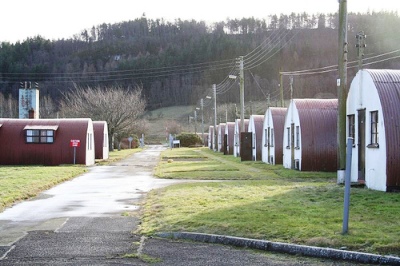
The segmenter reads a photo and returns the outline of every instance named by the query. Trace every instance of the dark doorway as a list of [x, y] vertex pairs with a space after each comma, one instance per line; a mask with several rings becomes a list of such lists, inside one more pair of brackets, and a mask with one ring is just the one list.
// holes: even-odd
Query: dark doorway
[[241, 132], [240, 147], [240, 151], [241, 161], [252, 161], [252, 133], [250, 132]]

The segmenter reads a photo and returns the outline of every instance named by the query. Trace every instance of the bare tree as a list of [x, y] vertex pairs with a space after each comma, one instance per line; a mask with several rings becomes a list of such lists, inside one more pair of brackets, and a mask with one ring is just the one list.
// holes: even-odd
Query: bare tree
[[8, 95], [8, 97], [5, 97], [1, 92], [0, 94], [0, 118], [18, 118], [18, 101], [13, 98], [11, 94]]
[[89, 87], [81, 88], [75, 85], [75, 89], [65, 94], [64, 99], [61, 103], [61, 112], [63, 117], [90, 118], [95, 121], [106, 121], [108, 125], [109, 141], [110, 150], [113, 150], [113, 139], [119, 142], [122, 138], [130, 135], [130, 133], [135, 132], [135, 127], [140, 124], [140, 117], [144, 112], [146, 106], [146, 102], [142, 97], [142, 89], [136, 86], [135, 90], [124, 89], [120, 87], [107, 87], [103, 88], [99, 87], [93, 88]]

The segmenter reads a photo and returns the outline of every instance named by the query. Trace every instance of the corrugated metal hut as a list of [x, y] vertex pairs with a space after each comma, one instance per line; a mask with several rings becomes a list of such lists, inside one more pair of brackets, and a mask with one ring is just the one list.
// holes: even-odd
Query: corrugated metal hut
[[277, 164], [282, 164], [283, 160], [283, 137], [285, 118], [287, 108], [275, 107], [269, 107], [265, 113], [263, 128], [262, 149], [262, 161], [266, 163], [274, 165]]
[[283, 167], [306, 171], [327, 171], [332, 172], [337, 170], [337, 115], [338, 99], [293, 99], [288, 107], [285, 119], [283, 142]]
[[352, 164], [351, 173], [352, 181], [357, 182], [364, 183], [368, 188], [383, 191], [396, 191], [400, 190], [400, 70], [370, 70], [366, 69], [358, 72], [351, 84], [347, 101], [347, 136], [354, 138], [354, 143], [352, 153]]
[[74, 150], [73, 145], [77, 145], [75, 162], [78, 164], [93, 165], [95, 161], [94, 148], [94, 136], [92, 119], [80, 119], [0, 119], [1, 128], [0, 129], [0, 146], [3, 152], [0, 153], [0, 164], [5, 165], [50, 165], [73, 164], [74, 160]]
[[[235, 121], [234, 138], [234, 156], [236, 157], [240, 157], [240, 131], [241, 133], [240, 126], [240, 119], [236, 119]], [[247, 132], [248, 128], [249, 121], [248, 119], [244, 119], [245, 128], [244, 128], [243, 132]]]
[[208, 141], [208, 147], [209, 149], [213, 149], [213, 144], [214, 146], [213, 142], [214, 130], [214, 126], [209, 126]]
[[253, 161], [261, 161], [262, 159], [262, 137], [263, 131], [264, 115], [251, 115], [249, 121], [248, 132], [252, 132], [252, 155]]
[[108, 159], [109, 157], [108, 133], [108, 126], [106, 121], [93, 121], [94, 138], [95, 148], [95, 159]]
[[218, 150], [219, 152], [223, 152], [224, 150], [224, 139], [226, 123], [220, 123], [218, 126]]
[[218, 128], [219, 126], [217, 125], [213, 132], [212, 139], [213, 137], [213, 145], [212, 147], [213, 151], [217, 151], [218, 145]]
[[234, 145], [234, 138], [235, 122], [228, 122], [226, 123], [225, 132], [226, 137], [227, 135], [227, 140], [226, 147], [227, 155], [233, 155]]

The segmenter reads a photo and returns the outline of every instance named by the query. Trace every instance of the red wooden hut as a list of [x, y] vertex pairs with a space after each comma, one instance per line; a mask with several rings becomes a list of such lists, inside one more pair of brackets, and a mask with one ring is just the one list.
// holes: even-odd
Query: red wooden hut
[[0, 165], [50, 165], [73, 164], [75, 159], [75, 164], [94, 165], [94, 137], [92, 119], [80, 119], [0, 119], [0, 150]]

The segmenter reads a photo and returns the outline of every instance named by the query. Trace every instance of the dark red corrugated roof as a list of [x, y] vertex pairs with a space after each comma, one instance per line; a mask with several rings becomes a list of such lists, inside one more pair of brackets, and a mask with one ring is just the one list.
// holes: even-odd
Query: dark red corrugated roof
[[275, 148], [275, 164], [282, 164], [283, 162], [283, 140], [284, 128], [285, 118], [287, 110], [287, 108], [277, 107], [269, 107], [273, 121], [274, 128]]
[[304, 171], [337, 171], [337, 115], [338, 99], [293, 99], [294, 102], [298, 110], [301, 130], [301, 144], [302, 154], [301, 169]]
[[[0, 124], [3, 124], [0, 134], [0, 146], [2, 150], [7, 152], [0, 153], [0, 164], [7, 165], [17, 165], [26, 164], [30, 165], [35, 164], [46, 165], [73, 164], [73, 149], [69, 146], [71, 138], [80, 140], [81, 145], [76, 154], [76, 164], [86, 164], [87, 137], [88, 127], [92, 123], [90, 119], [0, 119]], [[58, 129], [55, 133], [54, 143], [50, 144], [25, 144], [25, 129], [30, 128], [41, 128], [46, 129]]]
[[381, 102], [383, 115], [385, 124], [385, 129], [387, 161], [387, 187], [400, 187], [400, 117], [400, 70], [366, 70], [371, 76], [376, 87]]

